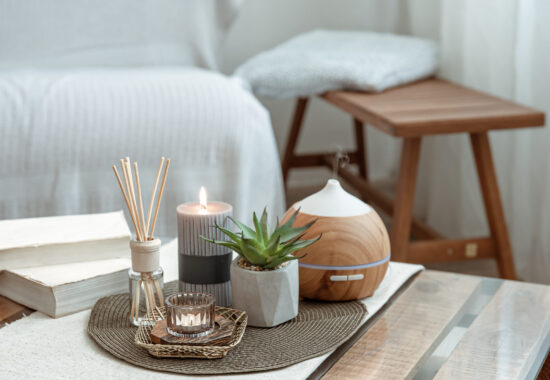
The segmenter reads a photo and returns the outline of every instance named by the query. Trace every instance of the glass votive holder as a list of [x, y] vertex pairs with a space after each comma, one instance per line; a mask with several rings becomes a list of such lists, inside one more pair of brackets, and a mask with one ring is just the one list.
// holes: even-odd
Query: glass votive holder
[[194, 292], [184, 292], [166, 297], [166, 313], [167, 331], [174, 336], [185, 337], [198, 337], [206, 335], [213, 331], [215, 324], [215, 298], [211, 294]]

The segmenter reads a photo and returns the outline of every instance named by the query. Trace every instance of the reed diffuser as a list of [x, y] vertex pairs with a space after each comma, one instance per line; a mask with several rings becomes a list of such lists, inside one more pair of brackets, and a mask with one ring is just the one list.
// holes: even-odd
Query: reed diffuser
[[[130, 242], [132, 267], [129, 271], [130, 299], [130, 321], [138, 327], [142, 319], [139, 312], [145, 306], [146, 313], [151, 313], [160, 306], [164, 306], [163, 285], [163, 271], [159, 264], [159, 260], [161, 243], [160, 239], [154, 237], [154, 233], [160, 205], [165, 186], [170, 160], [162, 157], [156, 174], [146, 219], [143, 206], [141, 185], [138, 164], [134, 162], [134, 173], [128, 157], [120, 160], [123, 177], [119, 175], [116, 164], [112, 166], [113, 170], [129, 212], [135, 231], [136, 238]], [[159, 192], [157, 197], [157, 190], [162, 173]], [[156, 205], [153, 214], [153, 208], [156, 199]]]

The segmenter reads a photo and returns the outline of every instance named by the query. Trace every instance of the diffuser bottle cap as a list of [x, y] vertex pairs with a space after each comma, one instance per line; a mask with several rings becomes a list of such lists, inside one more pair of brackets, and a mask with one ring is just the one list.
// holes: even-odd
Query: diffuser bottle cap
[[335, 179], [330, 179], [322, 190], [309, 196], [293, 205], [293, 209], [299, 209], [303, 213], [327, 217], [347, 217], [361, 215], [371, 212], [372, 208], [361, 200], [345, 191], [341, 186], [339, 181]]

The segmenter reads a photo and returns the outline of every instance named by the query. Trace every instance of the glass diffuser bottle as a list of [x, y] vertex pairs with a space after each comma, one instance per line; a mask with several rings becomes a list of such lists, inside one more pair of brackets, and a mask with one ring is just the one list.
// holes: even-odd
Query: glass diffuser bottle
[[132, 266], [129, 270], [130, 322], [138, 327], [146, 313], [150, 313], [160, 306], [164, 306], [163, 285], [163, 271], [159, 264], [159, 260], [161, 243], [160, 238], [146, 241], [139, 241], [131, 240], [130, 245], [132, 262]]

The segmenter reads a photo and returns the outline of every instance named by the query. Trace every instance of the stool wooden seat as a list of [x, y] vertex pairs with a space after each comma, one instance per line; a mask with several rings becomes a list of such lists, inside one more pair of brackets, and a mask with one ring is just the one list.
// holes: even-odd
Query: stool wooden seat
[[[339, 176], [362, 194], [365, 199], [393, 217], [391, 233], [392, 260], [418, 263], [489, 258], [496, 258], [501, 278], [516, 279], [514, 264], [491, 152], [488, 130], [544, 126], [545, 115], [540, 111], [489, 95], [440, 79], [430, 79], [377, 93], [366, 93], [346, 91], [331, 91], [323, 94], [321, 98], [351, 115], [353, 119], [357, 149], [348, 153], [350, 163], [359, 164], [359, 176], [346, 168], [338, 168]], [[434, 229], [412, 216], [413, 204], [422, 136], [448, 133], [469, 133], [490, 230], [490, 236], [467, 239], [446, 239]], [[364, 123], [404, 140], [403, 141], [395, 201], [378, 191], [369, 183]], [[324, 166], [332, 169], [333, 158], [330, 152], [300, 155], [294, 154], [308, 102], [308, 98], [299, 98], [297, 103], [282, 164], [283, 176], [286, 181], [290, 168]], [[411, 231], [417, 240], [410, 242]]]

